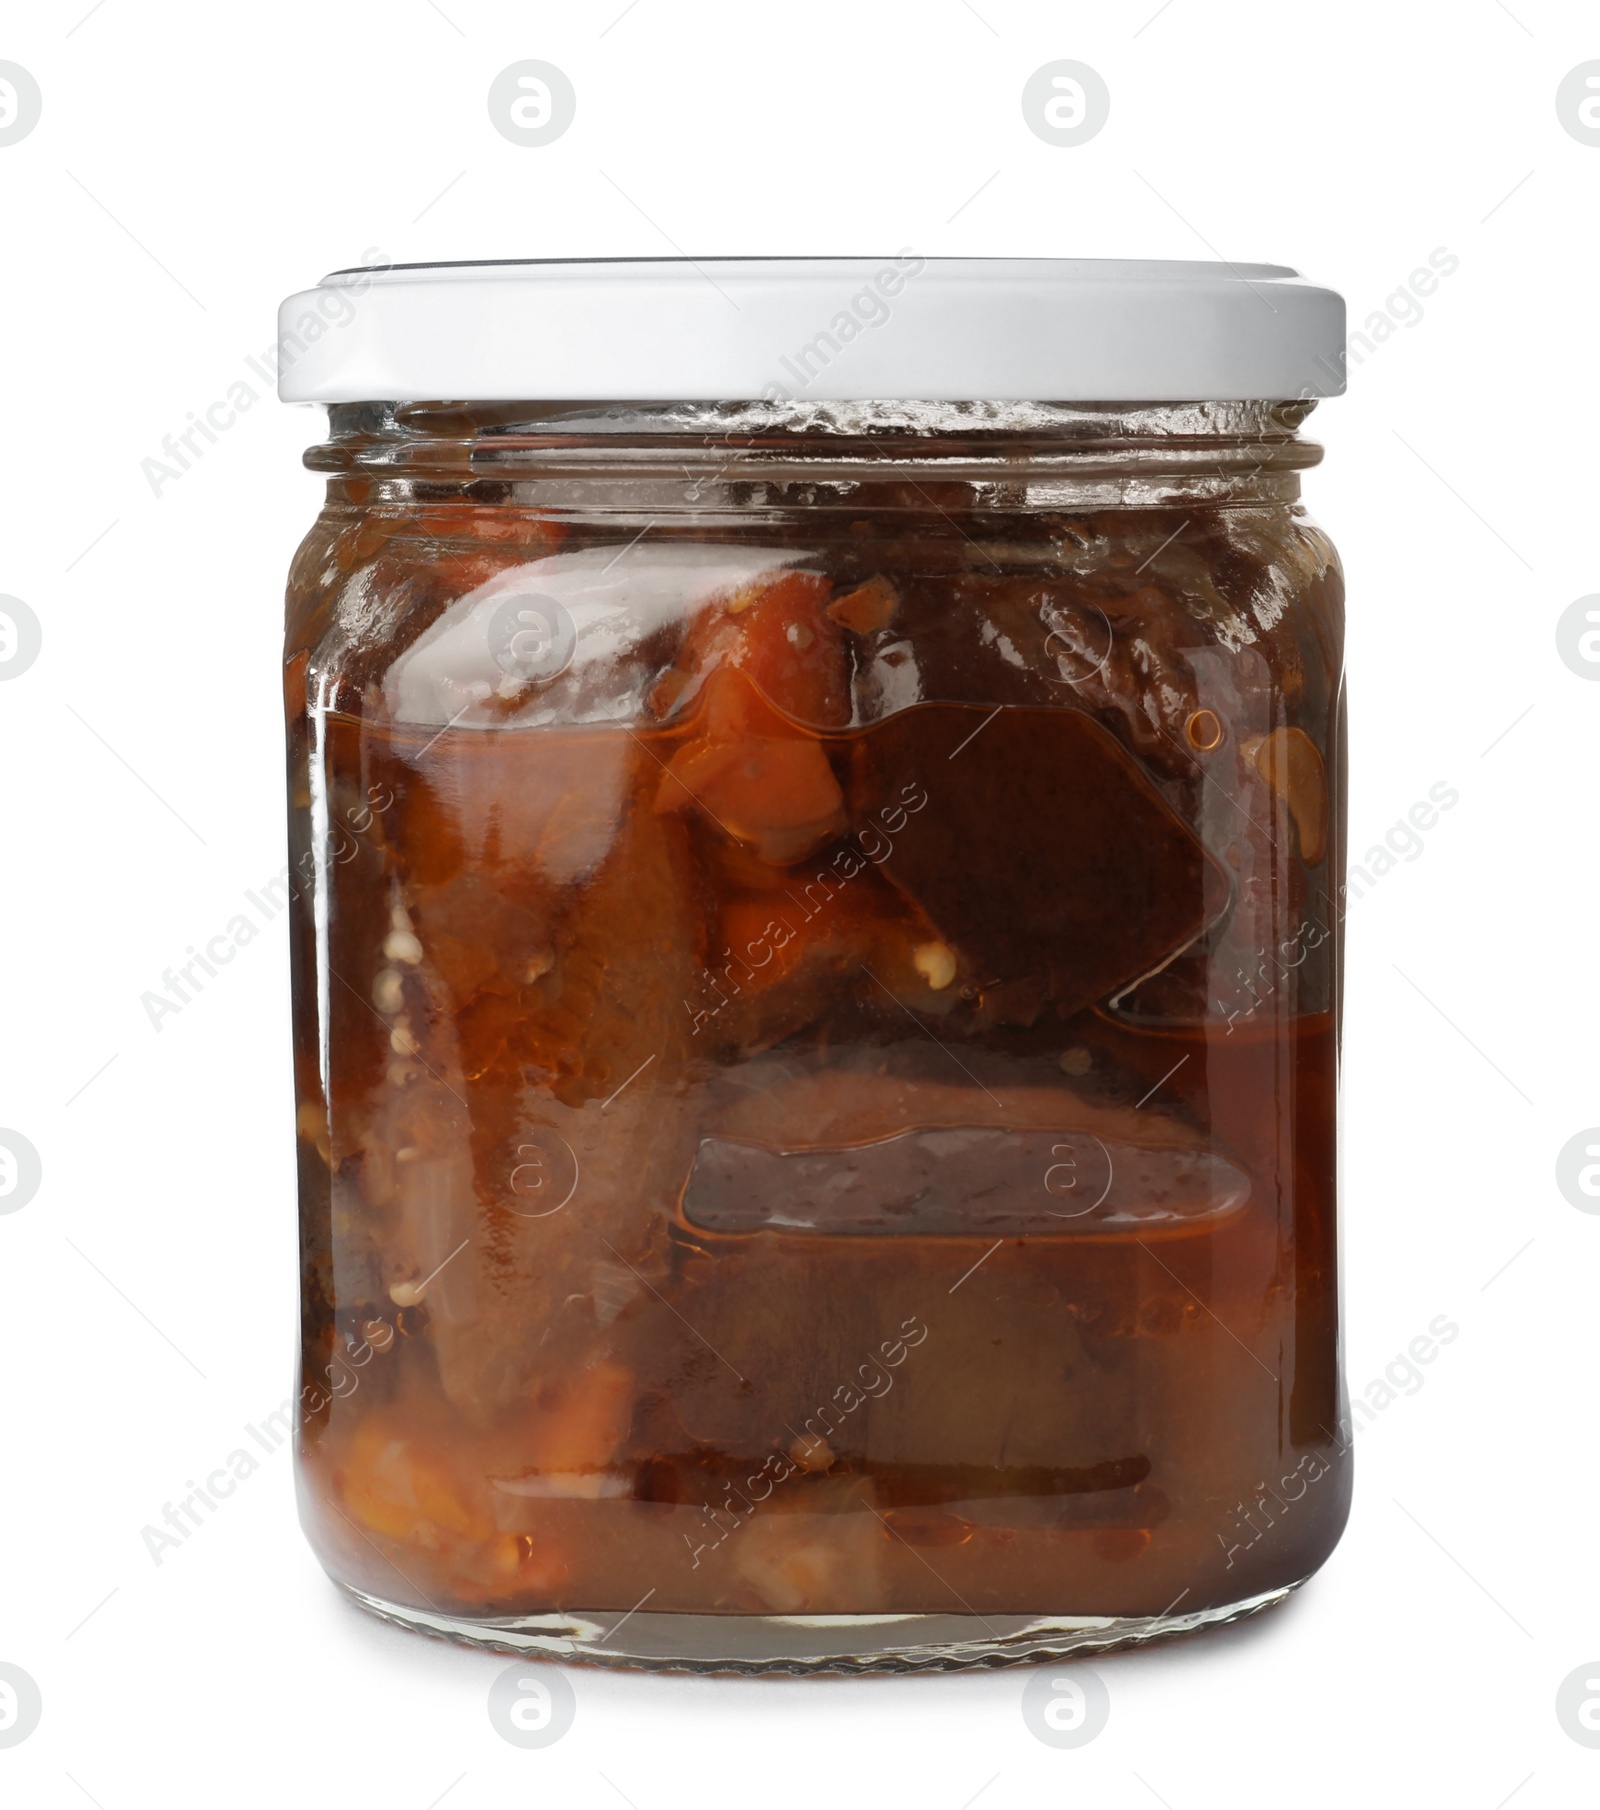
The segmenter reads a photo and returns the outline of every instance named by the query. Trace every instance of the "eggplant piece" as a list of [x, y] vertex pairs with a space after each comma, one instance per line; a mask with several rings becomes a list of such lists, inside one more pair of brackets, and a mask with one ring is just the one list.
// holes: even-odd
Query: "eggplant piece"
[[[438, 879], [401, 808], [388, 828], [404, 877], [392, 940], [402, 956], [379, 976], [378, 999], [395, 1045], [375, 1135], [395, 1153], [391, 1296], [427, 1310], [429, 1340], [449, 1402], [473, 1424], [486, 1424], [526, 1403], [545, 1377], [605, 1354], [616, 1318], [664, 1269], [668, 1221], [693, 1157], [693, 1133], [685, 1103], [685, 1067], [694, 1052], [689, 997], [703, 957], [699, 888], [683, 824], [649, 809], [660, 768], [625, 737], [561, 736], [501, 736], [492, 766], [469, 750], [469, 774], [493, 780], [488, 795], [439, 771], [462, 756], [441, 741], [427, 798], [451, 800], [448, 828], [473, 851], [466, 868]], [[561, 761], [569, 799], [589, 796], [596, 830], [586, 835], [581, 811], [566, 824], [550, 783], [549, 763]]]
[[[893, 846], [880, 868], [980, 977], [987, 1012], [997, 1023], [1031, 1023], [1045, 1001], [1064, 1019], [1158, 969], [1196, 939], [1225, 909], [1230, 891], [1226, 873], [1110, 732], [1076, 710], [929, 705], [897, 714], [855, 740], [849, 807], [856, 826], [890, 826]], [[909, 815], [902, 802], [916, 796], [927, 802]]]

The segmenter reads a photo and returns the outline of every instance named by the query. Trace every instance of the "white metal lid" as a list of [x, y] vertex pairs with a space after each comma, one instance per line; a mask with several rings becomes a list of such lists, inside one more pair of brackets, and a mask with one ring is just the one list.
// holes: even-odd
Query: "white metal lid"
[[926, 258], [905, 250], [891, 257], [565, 260], [399, 265], [339, 271], [282, 303], [279, 320], [279, 395], [286, 402], [458, 400], [823, 401], [875, 400], [1129, 402], [1290, 399], [1343, 393], [1345, 331], [1343, 298], [1282, 266], [1175, 261]]

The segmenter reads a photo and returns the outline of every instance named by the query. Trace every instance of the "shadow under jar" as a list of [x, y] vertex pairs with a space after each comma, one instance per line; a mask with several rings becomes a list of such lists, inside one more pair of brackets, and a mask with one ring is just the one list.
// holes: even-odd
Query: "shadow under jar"
[[[1299, 472], [1320, 456], [1297, 432], [1343, 335], [1338, 300], [1267, 267], [995, 265], [985, 318], [1042, 285], [1061, 326], [1003, 351], [1043, 395], [1136, 387], [1149, 319], [1095, 291], [1119, 269], [1182, 319], [1216, 291], [1236, 344], [1187, 352], [1191, 401], [866, 401], [903, 335], [947, 333], [945, 389], [961, 393], [969, 265], [928, 264], [906, 275], [882, 349], [847, 344], [810, 389], [742, 401], [362, 401], [364, 334], [384, 347], [397, 395], [531, 390], [540, 348], [495, 352], [513, 301], [548, 336], [576, 272], [619, 333], [648, 278], [695, 312], [724, 304], [685, 266], [539, 266], [347, 273], [326, 283], [353, 318], [288, 370], [286, 397], [330, 401], [326, 504], [293, 565], [286, 656], [304, 1329], [299, 1442], [302, 1518], [323, 1565], [362, 1604], [408, 1625], [497, 1647], [657, 1668], [847, 1670], [984, 1665], [1103, 1648], [1222, 1622], [1280, 1600], [1327, 1558], [1348, 1513], [1334, 1234], [1343, 834], [1342, 588], [1336, 554], [1299, 505]], [[842, 294], [905, 261], [815, 268], [731, 263], [717, 273], [779, 353], [799, 341], [774, 297], [833, 277]], [[661, 384], [763, 395], [709, 313], [703, 342], [663, 353]], [[567, 323], [588, 395], [636, 392], [634, 371], [607, 385], [602, 327]]]

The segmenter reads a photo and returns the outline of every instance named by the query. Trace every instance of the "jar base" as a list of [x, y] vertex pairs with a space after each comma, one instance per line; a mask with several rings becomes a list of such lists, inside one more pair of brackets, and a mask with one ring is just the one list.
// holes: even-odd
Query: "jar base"
[[651, 1671], [742, 1674], [893, 1673], [998, 1668], [1106, 1653], [1226, 1625], [1276, 1606], [1300, 1586], [1304, 1579], [1230, 1604], [1188, 1612], [1139, 1617], [898, 1614], [783, 1617], [739, 1614], [569, 1612], [517, 1617], [468, 1618], [400, 1605], [344, 1584], [339, 1587], [370, 1613], [401, 1626], [479, 1649], [562, 1662]]

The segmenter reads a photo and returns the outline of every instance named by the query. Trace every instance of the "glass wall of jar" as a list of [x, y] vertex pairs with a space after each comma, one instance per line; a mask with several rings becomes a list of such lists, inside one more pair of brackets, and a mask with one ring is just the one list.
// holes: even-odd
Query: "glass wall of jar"
[[1342, 591], [1335, 553], [1298, 502], [1308, 400], [1169, 404], [335, 404], [328, 441], [307, 455], [329, 494], [291, 576], [287, 657], [304, 1322], [299, 1475], [304, 1525], [331, 1576], [380, 1614], [483, 1643], [650, 1666], [854, 1668], [991, 1663], [1108, 1645], [1225, 1620], [1280, 1599], [1328, 1556], [1348, 1509], [1334, 1223], [1342, 840]]

